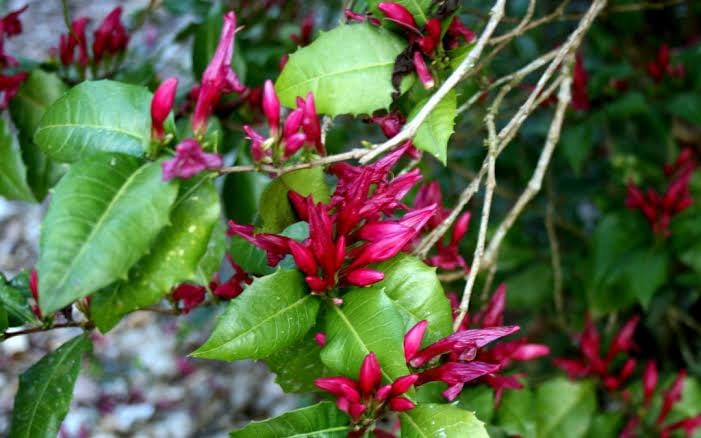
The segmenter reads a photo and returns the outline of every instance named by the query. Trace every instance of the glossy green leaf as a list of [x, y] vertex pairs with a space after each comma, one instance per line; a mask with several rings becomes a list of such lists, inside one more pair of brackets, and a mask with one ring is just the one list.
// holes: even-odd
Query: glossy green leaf
[[310, 330], [302, 341], [274, 353], [264, 360], [272, 372], [276, 373], [276, 383], [286, 392], [311, 392], [319, 389], [314, 385], [314, 380], [320, 377], [332, 375], [331, 371], [321, 362], [320, 357], [321, 347], [314, 341], [315, 330]]
[[228, 174], [224, 179], [222, 191], [222, 196], [227, 218], [231, 219], [238, 223], [248, 224], [253, 222], [259, 208], [259, 200], [264, 189], [269, 181], [267, 177], [256, 172], [240, 172]]
[[[457, 105], [456, 93], [451, 90], [439, 103], [419, 127], [413, 139], [413, 143], [417, 148], [428, 152], [435, 157], [445, 165], [447, 160], [447, 149], [448, 141], [454, 130]], [[426, 103], [428, 99], [425, 99], [418, 103], [407, 119], [411, 120]]]
[[362, 24], [342, 25], [322, 34], [308, 46], [301, 48], [291, 55], [276, 83], [276, 89], [283, 106], [295, 107], [295, 98], [299, 96], [305, 97], [309, 91], [313, 93], [318, 113], [330, 115], [371, 113], [376, 110], [388, 108], [392, 101], [393, 88], [391, 78], [396, 57], [405, 48], [406, 43], [392, 32], [364, 23]]
[[151, 124], [150, 113], [151, 93], [144, 87], [132, 85], [106, 80], [84, 82], [74, 87], [50, 106], [43, 116], [34, 136], [34, 140], [50, 157], [63, 162], [73, 162], [98, 152], [119, 152], [140, 157], [149, 149]]
[[277, 417], [268, 420], [251, 422], [245, 427], [230, 434], [230, 438], [294, 438], [345, 438], [349, 430], [349, 417], [338, 409], [332, 402], [322, 402], [315, 405], [291, 411]]
[[318, 167], [305, 169], [286, 174], [272, 181], [263, 192], [260, 199], [260, 213], [263, 223], [263, 232], [279, 233], [288, 226], [298, 221], [286, 194], [291, 190], [295, 191], [304, 196], [311, 194], [316, 202], [327, 202], [330, 196], [329, 189], [324, 180], [323, 170]]
[[19, 290], [11, 285], [6, 283], [0, 275], [0, 302], [8, 315], [11, 326], [18, 325], [22, 325], [26, 323], [36, 322], [37, 318], [32, 311], [26, 296]]
[[668, 259], [664, 251], [652, 249], [643, 249], [632, 254], [628, 260], [625, 269], [626, 283], [631, 291], [631, 295], [636, 297], [642, 306], [646, 308], [650, 302], [656, 290], [662, 286], [667, 279], [667, 269]]
[[452, 314], [450, 304], [436, 275], [436, 269], [428, 266], [416, 258], [405, 254], [401, 254], [377, 265], [376, 269], [383, 272], [385, 276], [383, 280], [368, 287], [367, 289], [382, 291], [392, 300], [396, 308], [403, 317], [406, 331], [419, 321], [425, 319], [429, 322], [428, 330], [424, 342], [429, 343], [452, 333]]
[[215, 225], [219, 221], [220, 207], [217, 193], [212, 180], [208, 178], [182, 183], [180, 195], [170, 214], [170, 225], [163, 229], [158, 236], [154, 247], [130, 271], [128, 280], [121, 281], [94, 295], [91, 301], [91, 315], [98, 328], [104, 333], [110, 329], [128, 312], [158, 303], [173, 287], [183, 282], [199, 280], [197, 268], [206, 250]]
[[698, 95], [698, 93], [688, 92], [689, 93], [680, 94], [669, 100], [667, 104], [667, 108], [671, 113], [688, 121], [698, 126], [701, 126], [701, 99]]
[[53, 352], [48, 354], [27, 370], [20, 377], [19, 388], [15, 398], [9, 437], [22, 438], [56, 437], [61, 423], [69, 409], [74, 387], [81, 365], [81, 360], [84, 354], [91, 350], [92, 345], [88, 337], [84, 335], [80, 335], [65, 343]]
[[42, 117], [51, 104], [63, 96], [68, 88], [65, 84], [56, 74], [44, 72], [43, 70], [38, 69], [31, 72], [9, 104], [10, 114], [13, 122], [20, 132], [31, 138], [39, 125]]
[[326, 328], [327, 342], [321, 353], [321, 360], [336, 373], [348, 376], [357, 376], [362, 362], [366, 355], [371, 352], [375, 353], [381, 366], [386, 381], [392, 381], [398, 377], [409, 374], [405, 361], [403, 350], [403, 338], [405, 331], [404, 319], [397, 309], [393, 301], [380, 289], [358, 289], [343, 296], [344, 302], [342, 306], [331, 305], [326, 314]]
[[469, 385], [464, 388], [460, 394], [458, 399], [459, 401], [458, 406], [469, 411], [474, 412], [478, 419], [486, 423], [490, 422], [493, 416], [495, 410], [494, 405], [494, 391], [491, 387], [484, 385]]
[[[426, 22], [428, 18], [427, 14], [431, 4], [431, 0], [397, 0], [393, 2], [402, 5], [408, 9], [412, 14], [418, 25], [421, 26]], [[385, 17], [383, 13], [379, 10], [377, 6], [383, 0], [368, 0], [368, 8], [372, 11], [374, 16], [379, 17]]]
[[41, 201], [46, 198], [51, 188], [55, 186], [68, 169], [69, 165], [65, 163], [60, 163], [50, 158], [29, 138], [22, 134], [18, 135], [22, 158], [25, 164], [27, 171], [27, 182], [37, 201]]
[[563, 378], [557, 378], [544, 383], [536, 389], [536, 406], [534, 410], [538, 421], [538, 437], [570, 437], [575, 438], [584, 436], [588, 430], [591, 418], [596, 409], [596, 398], [593, 385], [589, 382], [573, 382]]
[[527, 388], [515, 391], [505, 391], [497, 411], [497, 419], [495, 423], [501, 427], [510, 435], [519, 435], [524, 438], [537, 438], [537, 424], [534, 411], [535, 407], [535, 397], [532, 391]]
[[455, 406], [442, 404], [424, 404], [417, 407], [400, 415], [402, 438], [423, 438], [430, 437], [453, 438], [489, 438], [483, 423], [477, 419], [473, 413]]
[[0, 195], [8, 199], [27, 201], [31, 202], [35, 200], [34, 196], [28, 184], [26, 176], [27, 170], [23, 161], [18, 143], [15, 137], [11, 134], [5, 121], [0, 118]]
[[126, 279], [128, 271], [150, 248], [153, 241], [169, 220], [169, 212], [177, 193], [177, 181], [163, 182], [160, 162], [143, 163], [137, 158], [122, 154], [101, 153], [74, 164], [55, 189], [51, 205], [43, 224], [40, 242], [39, 278], [40, 306], [46, 312], [52, 312], [119, 279]]
[[222, 221], [217, 220], [210, 237], [204, 254], [198, 264], [197, 271], [198, 283], [203, 284], [207, 284], [216, 272], [218, 272], [226, 253], [227, 238], [226, 233], [226, 227]]
[[246, 288], [243, 294], [230, 302], [227, 308], [219, 318], [213, 332], [207, 342], [194, 352], [191, 356], [225, 360], [250, 359], [261, 359], [300, 340], [309, 330], [314, 325], [320, 302], [318, 298], [309, 293], [299, 272], [295, 270], [280, 270], [270, 275], [259, 278]]
[[229, 249], [229, 253], [234, 261], [239, 265], [247, 272], [256, 275], [267, 275], [274, 272], [274, 268], [268, 265], [267, 260], [266, 252], [251, 243], [242, 237], [235, 235], [231, 237]]
[[9, 324], [8, 315], [3, 306], [2, 302], [0, 302], [0, 338], [2, 332], [9, 327]]

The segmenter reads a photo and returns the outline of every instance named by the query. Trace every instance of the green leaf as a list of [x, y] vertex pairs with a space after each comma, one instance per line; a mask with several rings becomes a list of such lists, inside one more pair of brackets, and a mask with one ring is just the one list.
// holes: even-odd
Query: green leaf
[[14, 438], [21, 438], [56, 437], [62, 421], [69, 409], [74, 387], [80, 368], [82, 356], [91, 349], [92, 345], [87, 335], [80, 335], [65, 343], [53, 352], [48, 354], [27, 370], [20, 377], [19, 388], [15, 398], [10, 435]]
[[[403, 5], [412, 13], [419, 27], [424, 25], [427, 20], [427, 14], [431, 5], [431, 0], [397, 0], [393, 2]], [[384, 15], [377, 6], [382, 0], [368, 0], [368, 7], [375, 17], [385, 17]]]
[[0, 195], [8, 199], [27, 201], [31, 202], [35, 200], [26, 178], [27, 171], [21, 156], [21, 152], [16, 139], [9, 131], [8, 127], [4, 119], [0, 119]]
[[123, 153], [141, 157], [149, 149], [151, 124], [150, 113], [151, 93], [144, 87], [132, 85], [106, 80], [84, 82], [74, 87], [55, 102], [47, 109], [34, 135], [34, 140], [50, 157], [63, 162], [72, 162], [101, 151]]
[[424, 404], [417, 407], [400, 415], [401, 429], [402, 438], [425, 438], [430, 437], [453, 438], [489, 438], [483, 423], [477, 419], [473, 413], [451, 405], [439, 404]]
[[259, 275], [267, 275], [273, 273], [274, 269], [268, 265], [267, 260], [266, 252], [251, 243], [242, 237], [235, 235], [231, 237], [229, 252], [235, 262], [242, 267], [242, 269], [249, 273]]
[[321, 348], [314, 340], [314, 330], [310, 330], [302, 341], [274, 353], [264, 360], [272, 372], [276, 373], [276, 382], [286, 392], [311, 392], [319, 389], [314, 384], [314, 380], [318, 378], [331, 375], [331, 371], [321, 362], [320, 357]]
[[667, 105], [667, 109], [673, 114], [690, 122], [698, 126], [701, 126], [701, 99], [695, 92], [690, 92], [674, 96], [676, 97], [670, 99]]
[[343, 298], [344, 302], [342, 306], [331, 305], [326, 316], [326, 328], [327, 342], [321, 353], [321, 359], [333, 372], [352, 377], [357, 376], [362, 362], [366, 355], [371, 352], [375, 353], [381, 366], [386, 381], [392, 381], [398, 377], [409, 374], [403, 352], [404, 320], [391, 299], [380, 289], [359, 289], [346, 294]]
[[383, 280], [368, 287], [367, 289], [384, 292], [392, 301], [404, 320], [404, 327], [406, 331], [419, 321], [424, 319], [429, 322], [428, 330], [425, 339], [426, 344], [452, 334], [452, 316], [450, 304], [436, 275], [436, 268], [428, 266], [416, 258], [405, 254], [401, 254], [377, 265], [376, 269], [383, 272], [385, 276]]
[[667, 266], [668, 262], [666, 254], [661, 251], [653, 249], [644, 249], [633, 253], [626, 263], [625, 272], [628, 287], [631, 291], [631, 295], [636, 297], [642, 306], [646, 309], [656, 290], [666, 282], [667, 278]]
[[170, 208], [177, 194], [177, 182], [163, 183], [161, 165], [157, 162], [143, 164], [139, 159], [123, 154], [101, 153], [74, 164], [56, 187], [51, 204], [43, 224], [40, 242], [39, 276], [40, 306], [48, 314], [119, 279], [126, 279], [128, 271], [149, 249], [156, 236], [168, 222]]
[[9, 107], [11, 117], [13, 122], [21, 133], [31, 138], [39, 125], [42, 117], [51, 104], [63, 96], [68, 88], [56, 74], [50, 73], [38, 69], [31, 72], [11, 101]]
[[464, 387], [458, 398], [459, 402], [458, 406], [464, 409], [474, 412], [478, 419], [487, 423], [491, 421], [494, 413], [494, 391], [492, 388], [485, 385], [472, 385]]
[[269, 179], [257, 172], [238, 172], [229, 174], [225, 177], [222, 190], [222, 196], [227, 218], [231, 219], [238, 223], [252, 223], [259, 209], [259, 200], [265, 186]]
[[38, 320], [32, 311], [26, 297], [21, 291], [9, 284], [5, 283], [4, 279], [0, 275], [0, 301], [9, 317], [9, 321], [12, 326], [35, 322]]
[[293, 223], [297, 222], [296, 216], [288, 199], [288, 191], [293, 190], [304, 196], [312, 194], [315, 202], [328, 202], [330, 196], [328, 187], [324, 180], [323, 170], [319, 167], [305, 169], [289, 173], [273, 180], [262, 193], [260, 200], [260, 213], [263, 223], [263, 232], [278, 233]]
[[268, 437], [283, 438], [303, 437], [312, 438], [345, 438], [350, 428], [348, 416], [335, 407], [333, 403], [327, 402], [322, 402], [315, 405], [291, 411], [277, 417], [268, 420], [251, 422], [245, 427], [230, 434], [230, 438], [264, 438]]
[[123, 315], [134, 310], [156, 304], [175, 286], [183, 282], [199, 280], [197, 268], [206, 250], [215, 225], [219, 221], [220, 207], [218, 196], [212, 180], [208, 178], [203, 178], [181, 185], [181, 193], [170, 214], [170, 225], [163, 229], [157, 237], [155, 246], [131, 269], [128, 280], [119, 282], [94, 295], [91, 301], [91, 315], [98, 328], [104, 333], [117, 324]]
[[23, 160], [27, 169], [27, 181], [37, 201], [42, 201], [47, 195], [49, 191], [67, 171], [68, 165], [64, 163], [59, 163], [49, 157], [32, 141], [30, 137], [20, 134], [18, 138]]
[[212, 334], [205, 344], [191, 354], [195, 357], [227, 360], [248, 359], [261, 359], [300, 340], [314, 324], [320, 301], [308, 292], [301, 274], [295, 270], [279, 270], [273, 274], [256, 279], [239, 297], [231, 301], [225, 311], [219, 318]]
[[583, 163], [589, 154], [593, 145], [593, 133], [595, 126], [591, 123], [584, 122], [570, 127], [563, 132], [562, 137], [562, 148], [564, 156], [574, 171], [575, 175], [580, 176]]
[[220, 268], [226, 252], [227, 239], [226, 232], [226, 227], [223, 222], [217, 219], [204, 254], [198, 264], [197, 271], [198, 283], [203, 284], [207, 284], [213, 276]]
[[301, 48], [291, 55], [276, 83], [276, 89], [282, 104], [288, 107], [295, 107], [295, 97], [305, 97], [309, 91], [313, 93], [318, 113], [334, 116], [342, 114], [368, 114], [380, 109], [387, 109], [392, 101], [393, 88], [391, 81], [395, 60], [407, 44], [393, 33], [371, 25], [364, 24], [342, 25], [322, 34], [309, 46]]
[[570, 437], [575, 438], [584, 436], [588, 430], [591, 419], [597, 407], [595, 394], [593, 385], [589, 382], [573, 382], [563, 378], [556, 378], [541, 385], [536, 391], [536, 406], [534, 410], [538, 421], [538, 437]]
[[9, 326], [8, 314], [7, 313], [4, 308], [1, 301], [0, 303], [0, 337], [2, 336], [1, 333], [5, 331]]
[[537, 424], [534, 411], [535, 403], [535, 397], [530, 389], [525, 388], [517, 391], [505, 391], [497, 411], [497, 419], [496, 424], [500, 426], [510, 435], [519, 435], [524, 438], [535, 438], [540, 436], [537, 433]]
[[[413, 139], [414, 145], [419, 149], [429, 152], [445, 165], [447, 158], [447, 150], [448, 140], [454, 131], [457, 103], [456, 94], [452, 89], [439, 103], [419, 127], [416, 134]], [[418, 103], [407, 119], [411, 120], [421, 110], [428, 100], [427, 98]]]

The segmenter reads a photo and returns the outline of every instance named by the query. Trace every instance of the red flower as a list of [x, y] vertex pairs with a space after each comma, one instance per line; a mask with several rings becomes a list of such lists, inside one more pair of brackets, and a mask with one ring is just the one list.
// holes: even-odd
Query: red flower
[[202, 76], [199, 93], [192, 120], [193, 131], [198, 135], [202, 135], [206, 129], [208, 119], [220, 99], [222, 93], [242, 92], [246, 89], [230, 66], [234, 48], [234, 38], [236, 31], [236, 17], [234, 12], [230, 11], [224, 15], [224, 23], [217, 48]]
[[339, 409], [350, 415], [354, 422], [358, 423], [364, 416], [372, 419], [379, 418], [384, 411], [389, 410], [397, 412], [403, 412], [414, 408], [415, 404], [410, 400], [401, 396], [411, 388], [418, 379], [418, 375], [409, 375], [397, 378], [393, 383], [381, 386], [382, 375], [380, 365], [374, 353], [370, 352], [365, 358], [360, 369], [358, 381], [343, 376], [320, 378], [315, 381], [316, 386], [323, 390], [328, 392], [337, 397], [337, 405]]
[[178, 82], [177, 78], [171, 77], [161, 83], [154, 93], [151, 104], [152, 136], [157, 139], [161, 139], [164, 134], [164, 122], [170, 112], [171, 112], [173, 105]]
[[577, 110], [581, 111], [585, 111], [589, 109], [590, 105], [587, 86], [588, 84], [589, 77], [584, 67], [583, 57], [582, 57], [581, 53], [577, 53], [573, 73], [571, 89], [572, 101], [572, 107]]
[[19, 34], [22, 32], [22, 25], [19, 16], [29, 7], [26, 4], [25, 6], [9, 13], [0, 19], [0, 68], [3, 68], [7, 66], [16, 66], [17, 62], [15, 58], [5, 53], [4, 46], [5, 37], [10, 38]]
[[66, 67], [74, 63], [75, 49], [78, 48], [78, 59], [77, 63], [80, 68], [85, 68], [90, 62], [87, 49], [87, 41], [85, 32], [89, 19], [86, 17], [82, 17], [75, 20], [71, 23], [71, 30], [68, 35], [64, 34], [60, 35], [59, 53], [62, 64]]
[[459, 39], [462, 38], [467, 44], [474, 42], [476, 38], [476, 34], [462, 23], [456, 15], [452, 20], [446, 33], [449, 38], [450, 36], [450, 42], [446, 45], [449, 49], [453, 49], [457, 47], [459, 43]]
[[654, 394], [655, 388], [657, 384], [658, 380], [658, 372], [656, 362], [651, 360], [647, 364], [643, 376], [644, 404], [646, 406], [648, 406]]
[[683, 64], [670, 65], [670, 49], [668, 44], [664, 43], [659, 48], [655, 59], [649, 62], [646, 67], [649, 75], [651, 76], [654, 81], [658, 83], [662, 81], [666, 75], [673, 77], [683, 78], [685, 75], [685, 70]]
[[311, 42], [313, 32], [314, 20], [314, 15], [310, 15], [305, 17], [301, 24], [299, 34], [294, 34], [290, 35], [291, 40], [296, 44], [301, 47], [308, 46]]
[[681, 400], [684, 381], [686, 374], [686, 370], [682, 369], [677, 374], [675, 379], [665, 392], [663, 396], [663, 404], [660, 410], [660, 412], [656, 420], [656, 425], [661, 425], [667, 417], [673, 406], [675, 404]]
[[39, 306], [39, 300], [38, 279], [38, 275], [36, 269], [32, 269], [30, 275], [29, 286], [31, 294], [34, 299], [35, 303], [32, 307], [32, 311], [38, 319], [42, 319], [42, 313]]
[[268, 263], [271, 267], [277, 265], [286, 255], [290, 253], [289, 244], [293, 239], [282, 236], [266, 233], [261, 233], [255, 234], [253, 226], [249, 225], [241, 225], [230, 219], [229, 224], [228, 235], [237, 235], [244, 238], [254, 245], [259, 247], [267, 252]]
[[99, 64], [104, 55], [116, 55], [126, 50], [129, 41], [129, 37], [124, 26], [121, 22], [122, 7], [118, 6], [111, 11], [104, 19], [98, 28], [94, 33], [94, 39], [92, 47], [93, 51], [93, 60], [95, 64]]
[[416, 72], [424, 88], [428, 90], [435, 86], [435, 82], [433, 77], [421, 53], [417, 51], [413, 55], [413, 61]]
[[219, 278], [219, 274], [215, 273], [213, 278], [209, 285], [209, 287], [213, 295], [225, 300], [229, 300], [237, 297], [243, 292], [245, 285], [252, 283], [253, 279], [242, 269], [242, 267], [235, 263], [231, 256], [227, 254], [227, 259], [231, 267], [234, 271], [233, 275], [225, 282], [222, 283]]
[[388, 20], [392, 21], [410, 30], [420, 33], [414, 18], [409, 10], [401, 4], [392, 2], [380, 2], [377, 6], [380, 11], [386, 16]]
[[203, 302], [205, 298], [206, 288], [202, 286], [195, 285], [184, 283], [175, 288], [172, 294], [173, 299], [177, 302], [181, 302], [183, 313], [188, 313]]
[[388, 138], [393, 137], [399, 133], [402, 127], [406, 121], [405, 117], [398, 111], [394, 111], [382, 116], [374, 116], [370, 119], [372, 123], [374, 123], [380, 127], [384, 135]]
[[163, 175], [163, 180], [166, 181], [176, 177], [184, 179], [188, 179], [205, 170], [212, 170], [220, 168], [223, 165], [221, 157], [217, 154], [204, 152], [198, 142], [190, 137], [177, 144], [175, 151], [175, 157], [162, 163]]
[[21, 85], [28, 76], [29, 73], [23, 72], [11, 75], [6, 75], [0, 74], [0, 90], [3, 94], [2, 100], [0, 103], [0, 109], [6, 109], [11, 99], [15, 96]]

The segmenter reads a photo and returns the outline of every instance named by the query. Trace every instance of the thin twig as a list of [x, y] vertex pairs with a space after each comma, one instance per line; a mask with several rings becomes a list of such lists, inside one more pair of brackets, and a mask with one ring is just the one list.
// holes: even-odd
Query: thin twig
[[549, 172], [546, 181], [546, 185], [548, 196], [548, 200], [546, 208], [545, 225], [549, 243], [551, 256], [551, 260], [553, 272], [553, 298], [558, 320], [564, 324], [564, 301], [562, 287], [563, 289], [562, 267], [560, 253], [560, 249], [554, 222], [555, 210], [555, 199], [553, 184], [551, 175]]
[[21, 330], [8, 332], [4, 332], [0, 338], [1, 340], [5, 340], [15, 336], [23, 335], [65, 328], [71, 328], [80, 327], [86, 330], [91, 330], [94, 328], [94, 324], [90, 321], [72, 321], [64, 323], [59, 323], [49, 326], [39, 326]]

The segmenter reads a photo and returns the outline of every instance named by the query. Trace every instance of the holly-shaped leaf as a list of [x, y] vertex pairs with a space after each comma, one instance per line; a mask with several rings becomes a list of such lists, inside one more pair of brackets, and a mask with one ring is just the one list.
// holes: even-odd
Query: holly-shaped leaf
[[422, 404], [400, 415], [402, 438], [420, 438], [431, 437], [454, 438], [489, 438], [483, 422], [477, 419], [473, 413], [455, 406], [442, 404]]
[[320, 302], [319, 298], [312, 295], [308, 292], [301, 274], [296, 270], [280, 270], [270, 275], [259, 278], [246, 288], [243, 294], [230, 302], [227, 308], [219, 318], [212, 334], [205, 344], [191, 354], [195, 357], [226, 360], [249, 359], [261, 359], [302, 339], [315, 322]]
[[349, 417], [338, 409], [332, 402], [322, 402], [315, 405], [291, 411], [277, 417], [268, 420], [251, 422], [245, 427], [230, 434], [230, 438], [262, 438], [266, 437], [285, 438], [301, 437], [345, 438], [350, 430]]
[[212, 180], [206, 177], [182, 183], [179, 197], [173, 207], [170, 217], [170, 225], [163, 229], [158, 236], [154, 247], [131, 269], [128, 280], [121, 281], [94, 295], [91, 301], [91, 315], [98, 328], [104, 333], [110, 329], [128, 312], [158, 303], [174, 286], [183, 282], [199, 280], [197, 268], [206, 250], [215, 225], [219, 221], [220, 205], [217, 193]]
[[401, 254], [377, 265], [376, 269], [384, 273], [384, 279], [372, 285], [366, 289], [378, 291], [383, 291], [386, 296], [391, 299], [399, 313], [403, 316], [405, 331], [421, 320], [426, 319], [429, 323], [425, 341], [429, 343], [444, 337], [452, 333], [452, 314], [450, 304], [436, 275], [436, 269], [428, 266], [416, 258], [405, 254]]
[[291, 172], [273, 180], [264, 190], [260, 199], [260, 213], [263, 223], [262, 231], [272, 233], [279, 233], [287, 227], [298, 221], [290, 203], [288, 199], [288, 192], [292, 190], [304, 196], [311, 194], [316, 202], [328, 202], [330, 196], [328, 187], [325, 182], [323, 170], [318, 167]]
[[39, 276], [40, 306], [44, 312], [52, 312], [119, 279], [126, 279], [129, 270], [151, 247], [154, 240], [163, 227], [168, 224], [170, 208], [177, 194], [177, 181], [162, 182], [161, 164], [157, 162], [145, 163], [129, 155], [113, 153], [101, 153], [74, 164], [55, 189], [51, 205], [43, 224], [40, 242]]
[[[417, 148], [430, 153], [445, 165], [447, 160], [447, 147], [449, 139], [454, 131], [455, 120], [457, 108], [457, 100], [455, 91], [451, 90], [438, 104], [419, 127], [413, 139], [413, 143]], [[418, 103], [409, 115], [408, 119], [410, 120], [421, 110], [429, 98], [427, 98]]]
[[27, 172], [16, 138], [11, 134], [5, 121], [0, 118], [0, 196], [13, 200], [19, 200], [33, 202], [35, 198], [27, 182], [26, 176]]
[[79, 335], [45, 356], [21, 375], [19, 386], [15, 399], [9, 436], [16, 438], [56, 437], [58, 433], [60, 425], [69, 409], [74, 387], [80, 368], [82, 356], [91, 349], [92, 345], [87, 335]]
[[318, 378], [331, 375], [330, 370], [321, 362], [320, 357], [321, 348], [314, 339], [315, 332], [312, 328], [307, 334], [303, 340], [287, 348], [277, 351], [264, 360], [272, 372], [276, 374], [276, 382], [286, 392], [311, 392], [319, 389], [314, 385], [314, 380]]
[[393, 301], [379, 288], [355, 290], [343, 296], [343, 306], [332, 305], [326, 312], [326, 328], [327, 342], [321, 353], [321, 360], [333, 371], [341, 375], [357, 377], [360, 366], [366, 355], [371, 352], [375, 353], [382, 368], [383, 375], [386, 381], [392, 381], [398, 377], [409, 374], [403, 351], [403, 339], [405, 332], [404, 319], [397, 309]]
[[[393, 88], [391, 79], [396, 57], [404, 50], [406, 43], [396, 35], [384, 29], [363, 23], [363, 24], [342, 25], [322, 34], [309, 46], [301, 48], [291, 55], [276, 83], [276, 90], [283, 105], [294, 108], [296, 96], [305, 97], [309, 91], [313, 93], [318, 113], [334, 116], [342, 114], [368, 114], [380, 109], [387, 109], [392, 101]], [[408, 82], [401, 85], [408, 87], [412, 84]]]
[[46, 111], [34, 135], [34, 140], [50, 157], [62, 162], [73, 162], [98, 152], [118, 152], [141, 157], [149, 150], [151, 129], [150, 106], [152, 94], [144, 87], [107, 80], [84, 82], [74, 87], [50, 106]]

